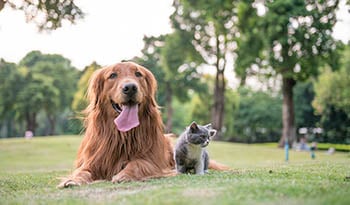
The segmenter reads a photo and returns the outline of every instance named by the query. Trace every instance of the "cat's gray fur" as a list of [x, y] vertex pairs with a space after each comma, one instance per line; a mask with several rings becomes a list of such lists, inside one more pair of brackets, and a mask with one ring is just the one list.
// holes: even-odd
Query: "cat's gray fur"
[[211, 138], [215, 136], [216, 130], [212, 128], [210, 124], [203, 126], [199, 125], [195, 122], [192, 122], [190, 126], [186, 128], [186, 129], [180, 136], [177, 142], [175, 147], [174, 156], [176, 164], [176, 169], [178, 173], [188, 173], [203, 174], [208, 172], [209, 157], [208, 153], [205, 148], [209, 143]]

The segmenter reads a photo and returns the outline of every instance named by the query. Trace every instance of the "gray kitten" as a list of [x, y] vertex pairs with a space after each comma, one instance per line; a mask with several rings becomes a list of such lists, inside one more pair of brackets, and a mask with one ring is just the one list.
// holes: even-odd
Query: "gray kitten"
[[208, 172], [209, 157], [208, 153], [205, 148], [209, 144], [211, 137], [215, 136], [216, 130], [211, 128], [211, 124], [203, 126], [199, 125], [195, 122], [192, 122], [190, 126], [186, 128], [186, 129], [180, 136], [176, 144], [175, 149], [174, 156], [176, 164], [176, 169], [178, 173], [190, 173], [194, 172], [196, 174], [203, 174]]

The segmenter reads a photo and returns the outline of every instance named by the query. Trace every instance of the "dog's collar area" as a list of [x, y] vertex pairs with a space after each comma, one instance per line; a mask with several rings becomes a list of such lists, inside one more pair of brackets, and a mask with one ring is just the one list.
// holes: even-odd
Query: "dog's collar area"
[[111, 102], [112, 106], [115, 111], [119, 113], [123, 112], [122, 111], [122, 108], [117, 104], [112, 101]]

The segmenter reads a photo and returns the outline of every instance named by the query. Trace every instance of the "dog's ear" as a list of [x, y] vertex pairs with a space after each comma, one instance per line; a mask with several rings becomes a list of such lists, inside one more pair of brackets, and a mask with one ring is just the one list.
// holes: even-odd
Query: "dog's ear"
[[155, 100], [155, 96], [157, 89], [157, 82], [154, 76], [148, 69], [141, 66], [144, 70], [146, 83], [147, 85], [147, 91], [150, 92], [151, 100], [152, 101], [151, 103], [155, 105], [153, 106], [158, 106]]
[[103, 81], [103, 69], [97, 69], [92, 75], [89, 81], [89, 84], [87, 92], [87, 97], [89, 101], [89, 105], [92, 105], [94, 108], [99, 102], [100, 98], [100, 94], [102, 94], [104, 82]]

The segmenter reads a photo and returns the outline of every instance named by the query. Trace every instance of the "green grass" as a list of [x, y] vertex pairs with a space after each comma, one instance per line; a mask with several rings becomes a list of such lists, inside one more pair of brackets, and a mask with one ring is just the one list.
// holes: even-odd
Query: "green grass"
[[[350, 152], [350, 145], [348, 144], [339, 144], [323, 143], [317, 143], [317, 149], [320, 150], [327, 150], [331, 147], [332, 147], [337, 151], [346, 152]], [[267, 146], [274, 147], [278, 145], [277, 143], [263, 143], [263, 145]]]
[[180, 175], [175, 177], [151, 180], [146, 182], [138, 182], [115, 184], [108, 182], [95, 183], [91, 185], [60, 190], [55, 188], [59, 181], [59, 177], [67, 175], [72, 169], [75, 156], [81, 137], [73, 136], [42, 138], [37, 137], [31, 140], [19, 139], [10, 139], [0, 140], [0, 204], [153, 204], [275, 204], [350, 204], [350, 153], [336, 153], [332, 155], [327, 155], [324, 150], [316, 152], [316, 159], [312, 160], [308, 152], [290, 152], [290, 159], [288, 163], [284, 162], [284, 150], [266, 145], [251, 145], [216, 142], [212, 142], [209, 146], [210, 157], [217, 161], [231, 166], [235, 171], [229, 172], [218, 172], [212, 171], [208, 174], [203, 176], [191, 175]]
[[318, 143], [317, 148], [323, 150], [327, 150], [331, 147], [335, 148], [335, 150], [339, 151], [350, 152], [350, 145], [346, 144], [338, 144], [322, 143]]

